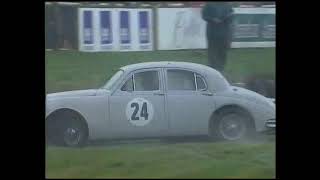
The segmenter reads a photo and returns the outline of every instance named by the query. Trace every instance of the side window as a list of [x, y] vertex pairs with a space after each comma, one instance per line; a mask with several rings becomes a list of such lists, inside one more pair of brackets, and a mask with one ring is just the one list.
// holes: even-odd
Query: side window
[[207, 89], [206, 84], [204, 80], [200, 75], [196, 74], [196, 80], [197, 86], [197, 90], [206, 90]]
[[131, 78], [127, 80], [125, 84], [122, 86], [121, 91], [133, 91], [134, 88], [133, 83], [133, 78], [131, 75]]
[[193, 91], [197, 89], [196, 88], [194, 77], [194, 73], [189, 71], [181, 70], [167, 70], [167, 76], [168, 90], [189, 90]]
[[136, 73], [134, 75], [135, 91], [150, 91], [159, 90], [159, 80], [158, 71], [144, 71], [146, 72], [142, 72]]

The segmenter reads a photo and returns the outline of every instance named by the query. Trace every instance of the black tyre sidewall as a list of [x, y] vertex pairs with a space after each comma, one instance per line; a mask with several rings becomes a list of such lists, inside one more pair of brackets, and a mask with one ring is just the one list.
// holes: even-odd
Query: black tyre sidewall
[[[82, 147], [86, 145], [88, 137], [87, 133], [86, 128], [83, 123], [76, 119], [70, 119], [72, 120], [67, 120], [61, 127], [59, 134], [59, 139], [61, 143], [61, 145], [68, 147]], [[64, 132], [71, 127], [77, 127], [75, 128], [79, 129], [80, 135], [80, 139], [78, 144], [73, 145], [69, 145], [65, 142], [64, 137]]]
[[223, 135], [221, 133], [219, 129], [219, 126], [224, 116], [233, 113], [231, 114], [236, 114], [243, 117], [244, 119], [245, 131], [243, 136], [235, 140], [238, 140], [250, 137], [254, 132], [254, 129], [252, 124], [250, 120], [251, 117], [245, 112], [239, 109], [235, 108], [227, 108], [217, 113], [215, 117], [212, 121], [213, 121], [210, 128], [210, 137], [215, 140], [230, 141], [236, 141], [234, 140], [225, 139]]

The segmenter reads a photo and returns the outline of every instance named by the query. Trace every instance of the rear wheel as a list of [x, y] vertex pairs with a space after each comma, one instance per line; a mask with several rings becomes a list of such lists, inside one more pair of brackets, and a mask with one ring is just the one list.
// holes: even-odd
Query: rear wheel
[[232, 141], [246, 138], [251, 137], [249, 136], [253, 134], [254, 127], [252, 122], [248, 113], [238, 108], [229, 108], [225, 109], [220, 110], [222, 111], [217, 112], [214, 118], [210, 124], [210, 135], [213, 139], [222, 140], [227, 140]]

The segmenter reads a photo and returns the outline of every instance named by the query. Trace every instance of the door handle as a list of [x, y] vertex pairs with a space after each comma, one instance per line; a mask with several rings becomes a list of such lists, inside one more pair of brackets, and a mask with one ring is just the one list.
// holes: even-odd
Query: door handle
[[164, 93], [154, 93], [154, 95], [163, 96], [164, 96]]
[[204, 92], [200, 94], [203, 94], [201, 95], [209, 96], [213, 96], [213, 93], [208, 92]]

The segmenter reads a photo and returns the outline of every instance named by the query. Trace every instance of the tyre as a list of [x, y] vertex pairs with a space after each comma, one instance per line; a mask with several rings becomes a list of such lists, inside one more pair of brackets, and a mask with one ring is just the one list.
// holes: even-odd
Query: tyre
[[48, 140], [54, 144], [69, 147], [80, 147], [85, 146], [88, 140], [88, 129], [82, 118], [78, 115], [74, 113], [63, 113], [56, 116], [55, 115], [55, 119], [51, 119], [51, 121], [49, 124], [48, 130], [49, 134], [48, 136]]
[[210, 124], [209, 134], [212, 139], [219, 140], [224, 140], [233, 141], [242, 139], [250, 137], [254, 132], [254, 128], [250, 115], [246, 112], [238, 108], [226, 108], [216, 113]]
[[79, 121], [72, 119], [70, 120], [68, 120], [62, 127], [60, 134], [61, 139], [60, 139], [63, 145], [69, 147], [80, 147], [84, 146], [87, 142], [87, 138], [88, 138], [86, 130], [86, 127]]

